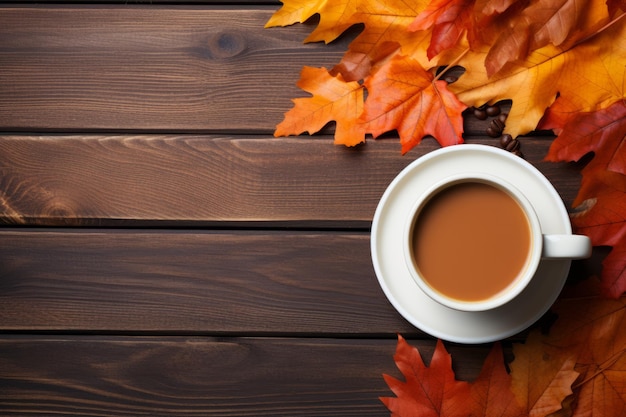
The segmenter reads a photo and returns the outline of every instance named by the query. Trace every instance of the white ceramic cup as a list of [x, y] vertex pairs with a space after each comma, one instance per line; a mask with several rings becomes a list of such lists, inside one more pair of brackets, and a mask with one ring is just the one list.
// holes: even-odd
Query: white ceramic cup
[[[542, 259], [579, 259], [589, 257], [591, 253], [591, 242], [587, 236], [570, 234], [555, 235], [542, 233], [540, 222], [533, 206], [522, 192], [504, 179], [490, 174], [475, 172], [466, 173], [453, 175], [434, 184], [418, 197], [406, 222], [403, 239], [404, 257], [408, 268], [415, 282], [430, 298], [447, 307], [462, 311], [485, 311], [499, 307], [509, 302], [519, 295], [533, 279]], [[451, 186], [466, 182], [484, 183], [495, 187], [505, 192], [517, 202], [528, 220], [530, 239], [529, 253], [523, 266], [513, 281], [503, 290], [492, 296], [485, 299], [469, 301], [453, 298], [438, 291], [432, 287], [422, 275], [419, 268], [414, 259], [414, 253], [413, 242], [415, 225], [423, 209], [434, 196]], [[449, 260], [454, 263], [454, 258]]]

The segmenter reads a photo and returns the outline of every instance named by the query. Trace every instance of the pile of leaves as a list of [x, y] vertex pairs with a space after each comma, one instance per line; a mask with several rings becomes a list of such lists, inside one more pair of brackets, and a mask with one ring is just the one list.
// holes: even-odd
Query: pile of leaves
[[[340, 60], [332, 69], [304, 67], [297, 85], [311, 96], [294, 99], [294, 106], [276, 127], [275, 136], [315, 133], [331, 122], [335, 122], [335, 143], [352, 146], [391, 131], [399, 133], [402, 154], [408, 152], [426, 136], [432, 136], [443, 146], [463, 143], [463, 114], [466, 109], [507, 100], [512, 101], [504, 132], [517, 139], [534, 130], [552, 130], [557, 135], [545, 159], [552, 161], [578, 161], [586, 155], [592, 155], [582, 171], [582, 183], [574, 204], [576, 214], [571, 218], [576, 232], [588, 235], [594, 246], [611, 246], [598, 279], [591, 278], [586, 288], [561, 297], [554, 308], [560, 316], [548, 335], [532, 333], [525, 344], [514, 346], [515, 359], [510, 365], [510, 373], [504, 369], [501, 351], [497, 344], [477, 380], [472, 383], [456, 381], [443, 345], [438, 344], [430, 367], [425, 367], [418, 352], [400, 338], [395, 360], [407, 381], [386, 378], [397, 398], [382, 399], [395, 416], [436, 416], [467, 415], [467, 404], [471, 404], [471, 415], [526, 416], [611, 416], [626, 415], [625, 299], [626, 285], [626, 40], [626, 0], [283, 0], [282, 6], [267, 23], [267, 27], [301, 24], [317, 14], [319, 21], [305, 41], [330, 43], [356, 24], [362, 28]], [[459, 78], [444, 77], [453, 66], [465, 70]]]

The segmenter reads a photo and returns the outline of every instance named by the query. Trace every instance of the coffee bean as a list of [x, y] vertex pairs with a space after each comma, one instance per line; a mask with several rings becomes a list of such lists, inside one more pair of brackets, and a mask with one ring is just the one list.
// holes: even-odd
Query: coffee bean
[[444, 81], [448, 83], [449, 84], [456, 82], [458, 79], [458, 77], [452, 75], [448, 75], [444, 77]]
[[500, 107], [496, 105], [491, 105], [493, 106], [489, 106], [485, 109], [486, 113], [489, 117], [493, 117], [498, 116], [501, 112], [501, 111]]
[[521, 153], [521, 148], [520, 150], [519, 148], [511, 152], [513, 154], [521, 158], [524, 158], [524, 156], [522, 152]]
[[508, 113], [502, 113], [498, 115], [498, 119], [503, 123], [505, 123], [508, 116]]
[[521, 145], [518, 139], [513, 139], [509, 142], [508, 142], [504, 149], [510, 152], [513, 152], [518, 151]]
[[502, 132], [503, 131], [495, 129], [491, 126], [488, 126], [486, 130], [487, 135], [488, 135], [491, 137], [496, 138], [500, 136]]
[[484, 120], [487, 119], [487, 114], [486, 110], [479, 108], [474, 108], [473, 113], [476, 118], [480, 120]]
[[504, 122], [503, 122], [496, 118], [491, 121], [490, 126], [491, 127], [495, 130], [500, 132], [501, 134], [504, 129], [505, 125]]
[[502, 148], [506, 148], [511, 141], [513, 141], [513, 139], [511, 135], [509, 134], [503, 134], [500, 140], [500, 144]]

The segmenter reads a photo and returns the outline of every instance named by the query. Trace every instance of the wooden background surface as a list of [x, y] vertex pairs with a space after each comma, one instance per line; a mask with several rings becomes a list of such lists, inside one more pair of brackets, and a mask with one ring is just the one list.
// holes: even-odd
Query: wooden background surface
[[[352, 36], [348, 35], [331, 45], [302, 44], [315, 22], [286, 28], [262, 29], [278, 3], [259, 5], [254, 2], [167, 4], [106, 4], [72, 2], [2, 3], [0, 14], [0, 414], [201, 416], [389, 416], [378, 397], [391, 395], [381, 374], [399, 375], [392, 360], [399, 332], [429, 358], [436, 341], [410, 325], [393, 309], [378, 286], [369, 254], [369, 228], [378, 200], [393, 177], [416, 158], [438, 147], [431, 138], [403, 157], [396, 137], [373, 141], [353, 149], [332, 146], [331, 128], [314, 137], [272, 138], [272, 132], [295, 97], [304, 95], [294, 86], [303, 65], [330, 67], [338, 62]], [[567, 204], [573, 200], [579, 183], [579, 165], [543, 163], [552, 136], [539, 134], [522, 140], [525, 156], [549, 177]], [[490, 346], [466, 346], [447, 343], [459, 379], [474, 379]], [[499, 145], [483, 133], [487, 123], [468, 118], [466, 142]], [[571, 274], [584, 274], [595, 265], [577, 261]]]

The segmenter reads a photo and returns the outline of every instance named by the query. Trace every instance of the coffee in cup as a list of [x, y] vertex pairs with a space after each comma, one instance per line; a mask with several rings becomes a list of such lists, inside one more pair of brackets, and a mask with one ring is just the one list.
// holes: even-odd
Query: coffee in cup
[[549, 258], [583, 258], [590, 255], [591, 245], [588, 237], [579, 235], [543, 235], [537, 215], [528, 199], [517, 189], [502, 178], [482, 173], [467, 173], [449, 177], [429, 188], [417, 201], [408, 220], [404, 238], [405, 258], [414, 280], [426, 294], [436, 301], [448, 307], [465, 311], [481, 311], [496, 308], [510, 301], [522, 292], [533, 277], [542, 259]]

